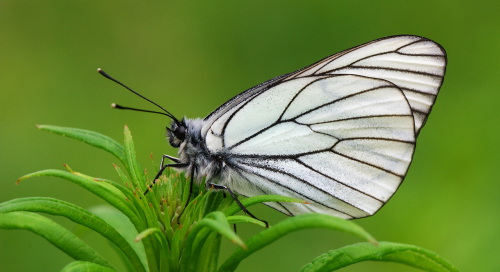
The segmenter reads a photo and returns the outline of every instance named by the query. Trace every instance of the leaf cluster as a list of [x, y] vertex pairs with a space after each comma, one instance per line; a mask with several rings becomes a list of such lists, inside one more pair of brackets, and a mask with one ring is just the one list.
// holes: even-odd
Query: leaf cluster
[[[116, 172], [123, 183], [93, 177], [74, 171], [66, 164], [67, 171], [53, 169], [40, 171], [21, 177], [18, 181], [33, 177], [44, 176], [58, 177], [74, 183], [105, 200], [109, 205], [90, 208], [86, 210], [71, 203], [47, 197], [31, 197], [15, 199], [0, 204], [0, 229], [26, 229], [42, 237], [76, 260], [62, 269], [62, 271], [116, 271], [110, 264], [79, 237], [40, 213], [62, 216], [80, 225], [96, 232], [108, 240], [120, 255], [127, 269], [132, 272], [197, 271], [234, 271], [245, 258], [289, 233], [303, 229], [320, 228], [331, 229], [355, 236], [366, 242], [351, 245], [325, 253], [303, 267], [301, 271], [308, 272], [333, 271], [365, 260], [398, 262], [428, 271], [459, 271], [450, 264], [430, 251], [415, 246], [376, 241], [370, 234], [353, 222], [322, 214], [307, 214], [289, 218], [256, 234], [244, 242], [232, 229], [231, 224], [250, 223], [266, 227], [262, 222], [245, 215], [236, 215], [241, 209], [231, 197], [226, 197], [223, 192], [206, 189], [203, 183], [194, 186], [194, 198], [186, 206], [189, 190], [188, 176], [168, 169], [154, 184], [137, 161], [131, 133], [126, 126], [124, 132], [124, 146], [104, 135], [86, 130], [43, 125], [39, 129], [76, 139], [111, 153], [121, 162], [126, 171], [115, 165]], [[298, 202], [306, 204], [303, 200], [273, 195], [263, 195], [240, 200], [245, 207], [264, 202]], [[222, 264], [218, 266], [219, 250], [222, 237], [239, 246]], [[183, 208], [186, 208], [178, 225], [177, 220]], [[159, 170], [153, 160], [154, 169]], [[148, 189], [148, 194], [142, 195]]]

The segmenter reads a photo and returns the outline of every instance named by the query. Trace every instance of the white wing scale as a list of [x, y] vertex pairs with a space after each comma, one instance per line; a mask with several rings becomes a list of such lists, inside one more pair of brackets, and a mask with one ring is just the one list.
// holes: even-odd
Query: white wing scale
[[309, 201], [309, 205], [293, 203], [265, 203], [270, 206], [288, 215], [316, 212], [329, 214], [348, 219], [373, 215], [394, 194], [405, 176], [412, 159], [415, 146], [415, 139], [426, 120], [443, 80], [446, 63], [446, 56], [443, 49], [432, 41], [416, 36], [396, 36], [378, 40], [341, 52], [296, 72], [278, 77], [249, 90], [229, 101], [206, 118], [202, 133], [205, 137], [208, 150], [213, 153], [227, 154], [226, 170], [233, 172], [227, 185], [241, 195], [248, 196], [271, 194], [290, 196]]

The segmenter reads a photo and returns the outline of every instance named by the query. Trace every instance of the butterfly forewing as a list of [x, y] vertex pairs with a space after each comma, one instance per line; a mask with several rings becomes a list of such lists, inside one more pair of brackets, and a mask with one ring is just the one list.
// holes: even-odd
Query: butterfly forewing
[[230, 188], [244, 196], [271, 194], [290, 196], [309, 201], [309, 205], [293, 203], [265, 203], [288, 215], [316, 212], [329, 214], [348, 219], [364, 217], [374, 214], [395, 192], [403, 180], [413, 157], [416, 136], [424, 124], [442, 83], [446, 64], [446, 57], [443, 49], [435, 43], [425, 38], [414, 36], [396, 36], [377, 40], [336, 54], [296, 72], [278, 77], [255, 87], [230, 100], [206, 118], [202, 131], [208, 151], [212, 153], [225, 155], [226, 171], [230, 172]]
[[417, 136], [424, 124], [435, 100], [443, 81], [446, 68], [446, 54], [443, 48], [438, 44], [425, 38], [416, 36], [394, 36], [373, 41], [328, 57], [317, 63], [291, 74], [288, 79], [313, 75], [332, 74], [352, 74], [388, 80], [398, 86], [406, 95], [412, 109], [415, 120], [415, 129]]

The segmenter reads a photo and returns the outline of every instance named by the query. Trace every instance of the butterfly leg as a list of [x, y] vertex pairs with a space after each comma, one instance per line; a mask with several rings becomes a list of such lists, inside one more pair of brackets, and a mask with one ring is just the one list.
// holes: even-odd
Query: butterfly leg
[[[162, 173], [167, 167], [181, 168], [189, 166], [189, 163], [181, 163], [169, 164], [163, 165], [163, 158], [162, 161], [162, 165], [159, 172], [157, 174], [153, 180], [153, 185], [154, 185], [156, 181]], [[146, 195], [150, 189], [152, 187], [148, 185], [148, 189], [145, 191], [143, 195]]]
[[210, 182], [206, 182], [209, 187], [213, 187], [214, 189], [227, 190], [229, 193], [240, 207], [244, 212], [253, 218], [262, 222], [265, 223], [267, 229], [268, 227], [269, 229], [269, 225], [267, 221], [261, 220], [256, 217], [245, 208], [232, 191], [231, 189], [226, 186], [215, 184]]
[[167, 158], [176, 163], [180, 163], [180, 159], [164, 154], [162, 157], [160, 167], [161, 168], [163, 167], [164, 159]]
[[185, 206], [177, 218], [177, 224], [181, 225], [180, 224], [180, 221], [179, 221], [181, 217], [188, 205], [192, 194], [193, 188], [194, 177], [195, 171], [195, 167], [193, 166], [191, 170], [190, 184], [190, 188], [188, 198]]

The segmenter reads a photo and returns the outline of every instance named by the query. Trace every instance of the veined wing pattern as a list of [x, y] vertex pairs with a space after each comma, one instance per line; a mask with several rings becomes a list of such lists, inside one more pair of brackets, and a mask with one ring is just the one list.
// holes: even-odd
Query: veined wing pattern
[[206, 118], [202, 133], [205, 137], [207, 147], [210, 152], [227, 154], [226, 166], [232, 173], [231, 188], [239, 194], [246, 196], [273, 194], [290, 196], [309, 201], [308, 205], [293, 203], [265, 203], [270, 206], [288, 215], [315, 212], [330, 214], [347, 219], [364, 217], [374, 214], [389, 200], [404, 179], [413, 156], [416, 139], [429, 114], [443, 80], [446, 64], [446, 54], [438, 44], [425, 38], [414, 36], [395, 36], [377, 40], [333, 55], [299, 71], [278, 77], [255, 87], [230, 100]]

